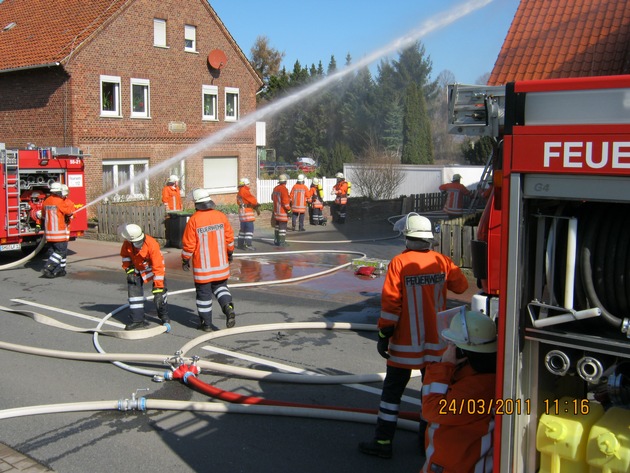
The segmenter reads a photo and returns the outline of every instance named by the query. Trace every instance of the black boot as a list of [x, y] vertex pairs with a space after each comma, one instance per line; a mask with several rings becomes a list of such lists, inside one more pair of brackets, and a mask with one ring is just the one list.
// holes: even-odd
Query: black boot
[[231, 303], [229, 303], [222, 307], [223, 312], [226, 316], [226, 328], [231, 328], [235, 326], [235, 318], [234, 305]]

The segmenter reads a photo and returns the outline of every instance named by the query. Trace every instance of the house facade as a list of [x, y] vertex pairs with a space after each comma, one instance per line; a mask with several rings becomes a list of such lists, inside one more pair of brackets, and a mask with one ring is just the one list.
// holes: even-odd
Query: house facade
[[[210, 188], [217, 202], [233, 203], [239, 176], [256, 176], [257, 160], [256, 156], [255, 125], [239, 128], [239, 120], [256, 109], [256, 94], [262, 86], [261, 80], [214, 11], [206, 0], [94, 0], [87, 2], [80, 0], [6, 0], [0, 4], [0, 138], [9, 147], [25, 147], [29, 143], [39, 146], [76, 146], [85, 154], [86, 178], [89, 202], [111, 191], [110, 200], [158, 200], [168, 174], [179, 174], [188, 198], [195, 187]], [[216, 143], [207, 137], [232, 126], [235, 131]]]

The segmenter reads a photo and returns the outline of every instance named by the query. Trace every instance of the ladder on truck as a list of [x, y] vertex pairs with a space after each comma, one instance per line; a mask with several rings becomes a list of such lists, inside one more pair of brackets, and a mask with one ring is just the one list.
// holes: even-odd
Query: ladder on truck
[[18, 150], [8, 150], [2, 149], [0, 152], [0, 160], [2, 161], [3, 173], [4, 201], [6, 213], [5, 216], [5, 228], [7, 237], [20, 235], [20, 198], [21, 190], [20, 188]]

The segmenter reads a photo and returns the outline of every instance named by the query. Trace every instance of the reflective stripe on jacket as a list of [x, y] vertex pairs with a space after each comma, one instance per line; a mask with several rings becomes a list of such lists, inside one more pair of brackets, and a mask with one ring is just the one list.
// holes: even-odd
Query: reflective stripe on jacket
[[424, 375], [422, 391], [422, 417], [429, 423], [425, 438], [426, 459], [422, 472], [441, 471], [445, 473], [466, 472], [484, 473], [493, 471], [493, 447], [494, 413], [491, 408], [495, 393], [496, 374], [492, 373], [478, 373], [467, 363], [457, 366], [451, 363], [440, 362], [428, 365]]
[[274, 188], [272, 193], [273, 209], [273, 215], [276, 221], [284, 222], [288, 221], [288, 216], [287, 211], [291, 210], [290, 201], [290, 196], [285, 183], [279, 184]]
[[345, 180], [338, 183], [332, 188], [336, 196], [335, 203], [339, 205], [343, 205], [347, 204], [347, 197], [348, 185]]
[[74, 211], [74, 203], [70, 200], [54, 194], [50, 194], [44, 201], [42, 205], [43, 210], [44, 226], [46, 240], [50, 242], [58, 242], [69, 241], [70, 237], [69, 224], [65, 222], [71, 217]]
[[145, 283], [153, 281], [155, 288], [163, 288], [165, 280], [165, 267], [164, 258], [158, 242], [152, 236], [146, 235], [143, 245], [140, 249], [135, 248], [131, 242], [124, 240], [120, 253], [122, 260], [122, 266], [125, 271], [132, 267], [139, 273]]
[[190, 218], [186, 225], [182, 239], [182, 259], [192, 259], [193, 278], [195, 283], [203, 284], [215, 281], [221, 281], [229, 278], [230, 270], [228, 254], [234, 251], [234, 235], [233, 230], [226, 215], [218, 210], [197, 210]]
[[291, 209], [294, 213], [306, 213], [306, 203], [307, 199], [306, 197], [309, 190], [307, 186], [300, 183], [296, 183], [292, 188], [290, 193]]
[[447, 213], [453, 215], [461, 215], [463, 212], [463, 201], [465, 195], [470, 195], [471, 193], [463, 184], [456, 182], [451, 182], [440, 186], [438, 190], [447, 192], [446, 201], [443, 210]]
[[316, 185], [312, 184], [307, 194], [307, 200], [310, 202], [313, 209], [323, 209], [323, 188], [320, 184]]
[[379, 329], [392, 326], [395, 328], [389, 342], [390, 357], [386, 363], [391, 366], [413, 369], [422, 369], [427, 363], [440, 361], [442, 353], [446, 347], [445, 342], [439, 337], [436, 317], [437, 311], [446, 310], [447, 290], [462, 294], [468, 287], [468, 282], [461, 269], [454, 264], [450, 258], [432, 250], [416, 251], [405, 250], [390, 261], [383, 287], [381, 301], [381, 313], [378, 322]]
[[182, 204], [179, 186], [175, 185], [176, 186], [164, 186], [162, 190], [162, 202], [167, 205], [168, 211], [178, 211], [183, 209]]
[[256, 217], [255, 218], [254, 208], [258, 203], [255, 197], [251, 193], [249, 186], [241, 186], [238, 191], [237, 198], [237, 203], [239, 207], [239, 221], [244, 222], [255, 221]]

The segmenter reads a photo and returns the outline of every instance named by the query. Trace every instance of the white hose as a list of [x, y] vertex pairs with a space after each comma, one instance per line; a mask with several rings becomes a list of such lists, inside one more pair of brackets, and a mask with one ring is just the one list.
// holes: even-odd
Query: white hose
[[[272, 382], [287, 382], [299, 384], [344, 384], [381, 382], [385, 378], [385, 373], [378, 373], [358, 375], [309, 375], [273, 372], [239, 367], [202, 360], [197, 360], [196, 364], [201, 368], [210, 371], [225, 373], [244, 378], [262, 380]], [[0, 342], [0, 349], [29, 354], [64, 359], [105, 362], [121, 361], [145, 363], [157, 363], [167, 366], [172, 359], [169, 355], [150, 354], [112, 353], [97, 353], [75, 352], [23, 346], [6, 342]], [[205, 334], [193, 340], [184, 346], [182, 354], [178, 356], [177, 362], [188, 364], [193, 363], [193, 359], [184, 357], [186, 352], [198, 344], [212, 338], [243, 333], [271, 330], [286, 329], [333, 329], [364, 330], [377, 331], [376, 325], [365, 324], [311, 322], [302, 323], [287, 323], [256, 325], [229, 329]], [[164, 374], [150, 371], [149, 375]]]
[[45, 236], [42, 234], [41, 240], [37, 246], [33, 251], [33, 252], [26, 256], [14, 262], [3, 265], [0, 266], [0, 271], [2, 270], [11, 269], [15, 267], [19, 266], [29, 261], [37, 255], [41, 250], [44, 246], [46, 242]]
[[[374, 414], [370, 414], [328, 409], [237, 404], [218, 402], [200, 402], [169, 400], [158, 400], [141, 398], [140, 400], [116, 400], [42, 405], [0, 410], [0, 420], [4, 419], [34, 415], [74, 412], [113, 410], [120, 410], [121, 405], [140, 403], [144, 406], [141, 410], [168, 410], [200, 412], [250, 414], [337, 420], [373, 424], [377, 418]], [[398, 419], [397, 428], [418, 432], [418, 422], [403, 419]]]

